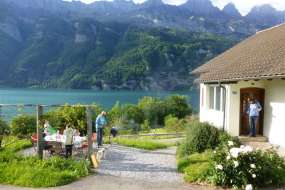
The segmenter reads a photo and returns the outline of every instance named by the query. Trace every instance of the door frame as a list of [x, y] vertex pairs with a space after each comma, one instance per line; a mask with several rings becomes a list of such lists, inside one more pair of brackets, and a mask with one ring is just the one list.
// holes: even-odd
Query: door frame
[[247, 92], [253, 90], [260, 90], [261, 94], [262, 101], [258, 103], [260, 103], [262, 107], [262, 111], [260, 112], [259, 129], [259, 133], [256, 135], [262, 135], [263, 137], [264, 129], [264, 113], [265, 97], [265, 90], [264, 88], [252, 87], [248, 87], [244, 88], [241, 88], [240, 91], [240, 108], [239, 112], [240, 116], [239, 133], [240, 136], [245, 134], [242, 134], [242, 123], [243, 125], [242, 119], [243, 109], [242, 111], [243, 106], [242, 104], [243, 102], [242, 97], [242, 93]]

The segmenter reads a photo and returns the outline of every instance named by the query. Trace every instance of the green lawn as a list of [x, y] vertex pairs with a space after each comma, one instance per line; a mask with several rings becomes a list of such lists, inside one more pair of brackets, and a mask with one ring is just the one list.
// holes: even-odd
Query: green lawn
[[208, 179], [206, 179], [210, 166], [210, 158], [212, 154], [212, 151], [208, 150], [210, 151], [206, 151], [203, 153], [195, 153], [187, 157], [183, 158], [178, 158], [178, 171], [182, 173], [184, 173], [184, 177], [185, 181], [190, 182], [202, 182]]
[[173, 143], [165, 143], [154, 140], [152, 140], [141, 138], [137, 139], [127, 138], [116, 138], [112, 141], [114, 142], [124, 146], [136, 148], [148, 150], [152, 150], [163, 149], [173, 146], [175, 146], [175, 144]]
[[88, 164], [84, 161], [77, 161], [70, 159], [66, 159], [58, 157], [53, 157], [45, 160], [41, 160], [36, 157], [24, 157], [18, 154], [17, 152], [22, 149], [31, 146], [30, 140], [20, 140], [13, 137], [4, 140], [6, 145], [0, 152], [0, 183], [5, 184], [9, 184], [28, 187], [50, 187], [68, 184], [84, 176], [87, 176], [89, 172], [88, 169]]

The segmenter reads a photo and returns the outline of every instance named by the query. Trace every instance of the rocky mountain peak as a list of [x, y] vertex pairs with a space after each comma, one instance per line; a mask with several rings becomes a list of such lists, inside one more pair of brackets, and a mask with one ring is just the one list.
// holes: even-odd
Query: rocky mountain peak
[[186, 8], [192, 12], [192, 13], [200, 15], [210, 15], [219, 14], [221, 12], [217, 7], [213, 6], [212, 2], [209, 0], [188, 0], [187, 2], [181, 5], [182, 7]]
[[234, 18], [241, 17], [241, 15], [237, 8], [236, 7], [233, 3], [230, 3], [228, 4], [224, 7], [222, 11], [227, 15]]
[[285, 21], [285, 12], [276, 10], [275, 8], [268, 4], [264, 4], [266, 5], [256, 6], [252, 8], [252, 9], [246, 17], [248, 20], [253, 21], [260, 24], [264, 30], [264, 28], [265, 28], [279, 24]]
[[278, 11], [276, 9], [269, 4], [264, 4], [266, 5], [257, 6], [253, 7], [249, 14], [250, 15], [269, 15], [274, 14]]

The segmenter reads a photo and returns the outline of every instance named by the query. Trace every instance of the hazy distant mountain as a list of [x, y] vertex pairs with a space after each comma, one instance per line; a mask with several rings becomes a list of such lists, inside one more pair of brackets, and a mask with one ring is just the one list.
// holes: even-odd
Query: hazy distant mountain
[[285, 21], [285, 12], [283, 11], [279, 11], [274, 8], [270, 5], [261, 5], [263, 6], [258, 6], [254, 7], [251, 11], [246, 17], [247, 18], [249, 22], [256, 23], [256, 24], [258, 28], [262, 28], [279, 24]]
[[267, 5], [255, 8], [245, 17], [241, 16], [233, 4], [227, 5], [223, 10], [219, 10], [208, 0], [191, 0], [180, 6], [167, 5], [160, 0], [150, 0], [140, 4], [135, 4], [131, 1], [115, 0], [111, 2], [101, 1], [87, 5], [77, 1], [67, 2], [59, 0], [0, 0], [0, 84], [13, 86], [46, 87], [113, 89], [154, 89], [175, 90], [189, 88], [192, 83], [190, 72], [194, 68], [227, 49], [240, 40], [262, 29], [276, 25], [284, 21], [284, 12], [278, 11]]
[[233, 3], [230, 3], [228, 4], [224, 7], [222, 11], [228, 16], [233, 18], [240, 19], [242, 16], [238, 10]]
[[167, 5], [162, 2], [162, 0], [149, 0], [141, 4], [136, 4], [131, 1], [124, 0], [104, 1], [97, 1], [89, 5], [82, 3], [79, 1], [65, 2], [61, 0], [1, 0], [23, 8], [32, 8], [36, 10], [42, 10], [49, 11], [61, 15], [76, 17], [88, 17], [105, 22], [113, 21], [136, 24], [141, 26], [160, 27], [185, 29], [192, 31], [216, 33], [222, 35], [235, 35], [239, 37], [249, 35], [259, 30], [284, 22], [285, 12], [283, 11], [278, 11], [269, 5], [262, 6], [253, 8], [251, 12], [246, 16], [242, 17], [232, 2], [224, 7], [223, 11], [214, 6], [210, 0], [189, 0], [185, 3], [179, 6]]

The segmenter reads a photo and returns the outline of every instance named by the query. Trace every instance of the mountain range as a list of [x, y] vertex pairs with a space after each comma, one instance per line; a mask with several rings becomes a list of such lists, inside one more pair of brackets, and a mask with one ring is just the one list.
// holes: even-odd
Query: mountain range
[[106, 1], [98, 1], [91, 4], [85, 4], [78, 1], [67, 2], [59, 0], [0, 0], [0, 84], [10, 86], [54, 88], [83, 88], [110, 89], [179, 90], [191, 87], [192, 77], [188, 74], [196, 67], [232, 46], [239, 41], [261, 30], [285, 22], [285, 12], [276, 10], [271, 5], [264, 5], [253, 8], [246, 16], [242, 16], [232, 3], [226, 5], [222, 11], [214, 6], [210, 0], [190, 0], [179, 6], [165, 4], [160, 0], [149, 0], [141, 4], [136, 4], [131, 1], [122, 0]]

